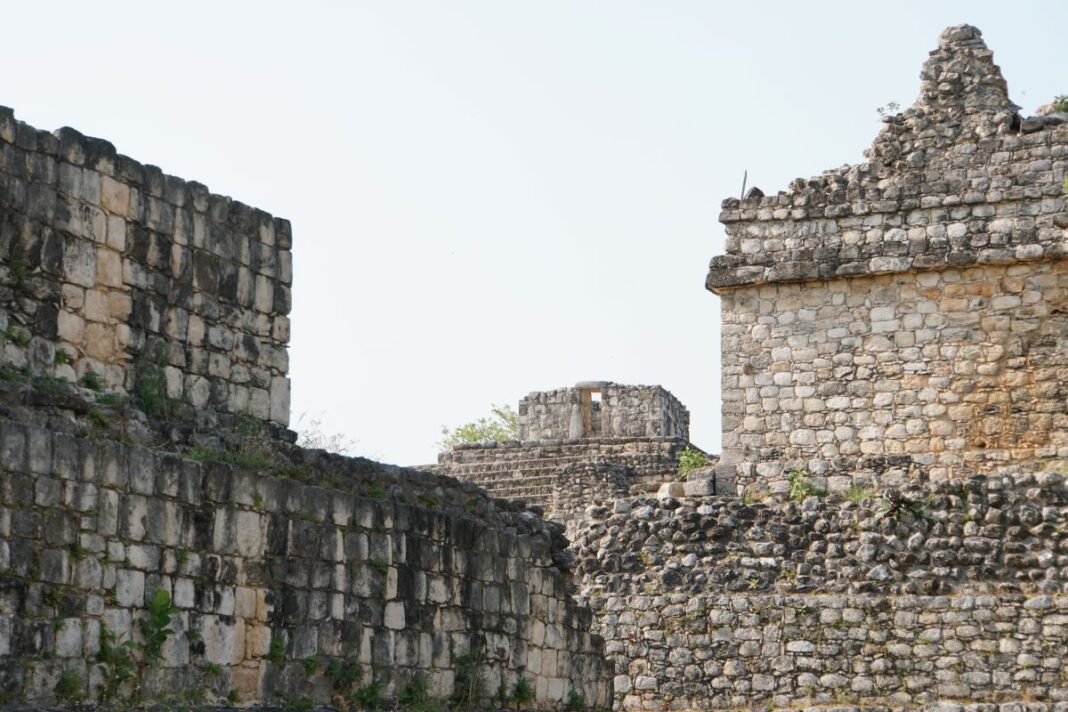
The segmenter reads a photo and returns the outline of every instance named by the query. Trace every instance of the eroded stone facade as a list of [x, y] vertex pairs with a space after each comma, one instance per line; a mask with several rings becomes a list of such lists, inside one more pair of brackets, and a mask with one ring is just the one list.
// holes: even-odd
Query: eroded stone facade
[[305, 462], [309, 481], [337, 482], [347, 490], [312, 486], [227, 465], [200, 462], [106, 440], [82, 438], [0, 419], [0, 689], [5, 703], [45, 704], [56, 699], [59, 676], [75, 672], [80, 694], [95, 700], [104, 669], [96, 663], [103, 630], [140, 642], [139, 624], [155, 591], [167, 591], [177, 609], [160, 663], [148, 666], [144, 693], [152, 700], [164, 693], [206, 687], [222, 700], [232, 688], [244, 704], [306, 699], [328, 701], [333, 693], [323, 670], [331, 661], [361, 670], [360, 686], [378, 680], [383, 698], [394, 698], [415, 676], [426, 676], [433, 694], [448, 696], [458, 689], [462, 656], [480, 650], [466, 673], [484, 676], [484, 696], [523, 677], [532, 685], [538, 707], [557, 706], [574, 693], [603, 706], [610, 697], [611, 667], [604, 663], [602, 642], [589, 631], [593, 616], [570, 597], [571, 573], [560, 563], [565, 543], [557, 527], [520, 508], [503, 508], [475, 488], [451, 479], [339, 456]]
[[1068, 380], [1068, 260], [1065, 181], [1068, 158], [1068, 116], [1057, 114], [1022, 121], [978, 29], [962, 26], [948, 29], [923, 68], [920, 98], [910, 109], [889, 119], [862, 163], [796, 182], [779, 195], [726, 201], [720, 218], [727, 230], [726, 254], [713, 259], [707, 283], [722, 302], [723, 464], [738, 468], [738, 482], [781, 491], [788, 468], [801, 467], [838, 489], [883, 478], [965, 476], [1015, 462], [1068, 457]]
[[15, 120], [11, 109], [0, 108], [0, 351], [5, 365], [76, 382], [89, 376], [107, 389], [126, 394], [137, 390], [139, 378], [164, 378], [167, 396], [183, 400], [196, 409], [247, 415], [285, 426], [289, 417], [288, 345], [292, 271], [290, 223], [260, 211], [117, 153], [110, 143], [64, 128], [51, 134]]

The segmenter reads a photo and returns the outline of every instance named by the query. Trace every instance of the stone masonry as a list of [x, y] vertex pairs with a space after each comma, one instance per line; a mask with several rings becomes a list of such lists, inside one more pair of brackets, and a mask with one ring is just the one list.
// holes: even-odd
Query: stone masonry
[[[473, 483], [292, 446], [287, 353], [291, 272], [289, 223], [117, 154], [111, 145], [64, 128], [51, 135], [15, 121], [10, 110], [0, 108], [0, 709], [31, 709], [99, 702], [112, 681], [122, 699], [168, 709], [193, 709], [173, 696], [205, 693], [204, 702], [297, 708], [377, 697], [388, 705], [413, 688], [464, 707], [486, 707], [492, 694], [526, 681], [537, 709], [559, 708], [576, 696], [592, 707], [610, 704], [612, 668], [592, 627], [592, 613], [576, 603], [564, 529], [521, 505], [493, 499]], [[150, 652], [152, 609], [162, 599], [176, 608], [158, 655]], [[592, 484], [606, 474], [595, 468], [582, 476]]]
[[110, 143], [64, 128], [50, 134], [15, 120], [10, 109], [0, 107], [0, 348], [4, 364], [74, 381], [93, 373], [108, 390], [133, 393], [148, 370], [162, 371], [169, 397], [180, 398], [198, 410], [244, 414], [285, 426], [289, 416], [288, 344], [292, 270], [290, 224], [260, 211], [117, 153]]
[[628, 386], [595, 380], [547, 392], [533, 392], [521, 401], [518, 409], [520, 441], [460, 444], [440, 455], [435, 471], [477, 483], [493, 495], [542, 507], [552, 519], [571, 520], [591, 504], [609, 501], [628, 495], [632, 491], [655, 491], [660, 484], [676, 478], [680, 454], [687, 448], [697, 449], [689, 443], [689, 412], [671, 393], [659, 386]]
[[978, 29], [961, 25], [947, 30], [923, 67], [920, 97], [909, 110], [889, 118], [863, 162], [792, 183], [788, 193], [724, 201], [720, 218], [726, 228], [726, 254], [713, 258], [706, 285], [722, 299], [723, 466], [737, 469], [738, 482], [764, 490], [785, 488], [785, 472], [799, 466], [839, 491], [854, 483], [899, 482], [911, 477], [944, 478], [991, 471], [1006, 464], [1068, 458], [1068, 214], [1065, 209], [1068, 114], [1021, 119]]
[[144, 679], [150, 694], [209, 686], [224, 695], [232, 689], [244, 703], [330, 698], [330, 684], [320, 669], [332, 661], [357, 667], [362, 684], [378, 680], [384, 698], [393, 697], [418, 674], [426, 676], [435, 695], [454, 693], [462, 655], [480, 650], [476, 674], [484, 676], [486, 694], [523, 676], [532, 684], [538, 705], [557, 704], [573, 692], [603, 705], [609, 694], [610, 667], [605, 667], [600, 640], [590, 635], [591, 615], [569, 596], [570, 572], [558, 562], [565, 543], [557, 527], [520, 508], [503, 509], [476, 489], [456, 480], [339, 456], [305, 465], [308, 480], [345, 482], [347, 491], [317, 487], [228, 465], [204, 463], [107, 440], [82, 438], [0, 419], [0, 702], [46, 703], [54, 699], [61, 674], [75, 672], [83, 694], [92, 700], [104, 670], [95, 663], [103, 630], [135, 642], [147, 603], [157, 590], [167, 591], [178, 610], [162, 660]]

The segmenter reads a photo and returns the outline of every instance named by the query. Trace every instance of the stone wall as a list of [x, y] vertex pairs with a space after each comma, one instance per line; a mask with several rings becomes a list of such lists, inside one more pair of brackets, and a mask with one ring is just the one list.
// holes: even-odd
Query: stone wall
[[74, 670], [82, 692], [92, 696], [102, 675], [95, 659], [104, 629], [138, 640], [147, 601], [157, 589], [169, 592], [178, 611], [160, 664], [149, 669], [145, 679], [149, 693], [210, 686], [224, 696], [232, 688], [243, 704], [307, 697], [325, 702], [331, 689], [321, 670], [332, 661], [359, 666], [362, 684], [378, 679], [389, 697], [418, 674], [428, 675], [433, 693], [452, 692], [465, 652], [483, 650], [483, 659], [474, 666], [490, 694], [502, 678], [510, 685], [522, 674], [533, 684], [538, 707], [557, 705], [574, 690], [590, 704], [605, 705], [609, 695], [611, 668], [604, 663], [601, 640], [590, 634], [591, 614], [569, 597], [570, 578], [560, 528], [521, 508], [487, 498], [478, 488], [452, 479], [321, 453], [293, 450], [295, 472], [311, 482], [336, 482], [341, 489], [327, 489], [220, 464], [202, 463], [109, 440], [77, 437], [0, 419], [0, 691], [8, 702], [41, 704], [53, 701], [61, 673]]
[[948, 29], [923, 68], [920, 98], [906, 112], [889, 118], [863, 163], [792, 183], [788, 192], [725, 202], [720, 218], [726, 227], [726, 254], [713, 259], [706, 285], [722, 298], [723, 463], [741, 466], [737, 481], [774, 489], [785, 487], [784, 469], [801, 466], [844, 489], [865, 457], [893, 457], [936, 478], [998, 467], [1006, 463], [1068, 456], [1068, 393], [1060, 374], [1068, 365], [1068, 271], [1064, 187], [1068, 157], [1068, 114], [1021, 119], [978, 29], [962, 26]]
[[[671, 437], [687, 440], [689, 436], [689, 412], [670, 392], [659, 386], [632, 386], [601, 382], [579, 383], [576, 387], [532, 393], [520, 401], [519, 412], [520, 440], [563, 440], [587, 437]], [[595, 390], [600, 392], [600, 401], [591, 403], [590, 432], [585, 431], [582, 390]]]
[[[586, 497], [594, 493], [579, 475], [583, 466], [615, 465], [624, 468], [630, 486], [652, 488], [676, 476], [679, 455], [689, 444], [677, 438], [636, 438], [602, 438], [565, 441], [519, 442], [463, 444], [440, 454], [437, 471], [477, 484], [494, 496], [518, 502], [524, 502], [544, 508], [553, 516], [579, 511], [608, 494], [602, 491], [595, 500]], [[567, 507], [566, 511], [555, 508], [554, 503]]]
[[158, 167], [140, 164], [120, 154], [106, 141], [86, 137], [67, 127], [50, 134], [15, 120], [10, 109], [0, 108], [0, 351], [4, 365], [73, 381], [89, 377], [111, 390], [126, 393], [137, 391], [139, 378], [165, 377], [167, 393], [201, 410], [245, 414], [284, 425], [289, 417], [288, 353], [291, 267], [291, 230], [288, 222], [211, 192], [205, 186], [163, 174]]
[[572, 544], [583, 589], [616, 667], [616, 707], [688, 709], [755, 705], [786, 706], [857, 703], [914, 707], [945, 698], [995, 702], [1004, 699], [1068, 700], [1068, 669], [1061, 664], [1068, 650], [1068, 492], [1063, 473], [1009, 472], [898, 492], [858, 492], [849, 500], [809, 497], [801, 503], [755, 504], [714, 497], [621, 500], [611, 507], [593, 508], [585, 531]]

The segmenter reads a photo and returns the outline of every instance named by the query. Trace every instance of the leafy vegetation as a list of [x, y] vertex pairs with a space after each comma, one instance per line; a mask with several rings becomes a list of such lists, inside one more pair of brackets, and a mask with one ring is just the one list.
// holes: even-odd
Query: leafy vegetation
[[146, 415], [157, 418], [166, 418], [171, 417], [178, 404], [168, 396], [165, 369], [166, 364], [165, 355], [162, 349], [158, 349], [154, 359], [144, 358], [137, 363], [134, 370], [133, 400]]
[[685, 478], [690, 471], [705, 466], [708, 462], [707, 457], [701, 452], [689, 446], [687, 446], [679, 455], [678, 477]]
[[101, 391], [104, 385], [100, 375], [88, 368], [80, 379], [80, 384], [84, 387], [92, 391]]
[[268, 652], [264, 657], [267, 661], [277, 664], [284, 662], [284, 643], [280, 634], [273, 631]]
[[65, 670], [60, 675], [54, 689], [54, 693], [57, 701], [66, 704], [76, 704], [82, 701], [85, 696], [85, 683], [81, 674], [75, 670]]
[[162, 661], [162, 649], [167, 639], [175, 633], [170, 627], [173, 616], [179, 612], [172, 604], [170, 595], [166, 590], [156, 589], [150, 599], [146, 607], [146, 616], [139, 621], [139, 626], [144, 639], [142, 648], [145, 659], [150, 663], [154, 664]]
[[1054, 111], [1059, 112], [1068, 113], [1068, 95], [1060, 95], [1055, 97], [1052, 103]]
[[210, 461], [223, 463], [246, 469], [259, 471], [272, 469], [274, 461], [269, 453], [253, 445], [245, 445], [239, 449], [233, 450], [227, 450], [205, 446], [196, 446], [185, 452], [186, 456], [194, 460], [202, 462]]
[[520, 709], [534, 698], [534, 689], [530, 682], [527, 678], [520, 676], [516, 681], [511, 694], [512, 700], [517, 710]]
[[444, 712], [445, 708], [444, 700], [430, 694], [428, 676], [421, 674], [417, 674], [409, 680], [407, 684], [400, 690], [397, 701], [399, 709], [409, 712]]
[[844, 500], [858, 504], [864, 501], [873, 498], [876, 494], [874, 488], [859, 486], [853, 486], [844, 493]]
[[98, 686], [98, 698], [101, 706], [107, 709], [113, 706], [119, 708], [121, 702], [139, 697], [139, 689], [127, 690], [128, 685], [139, 687], [137, 672], [137, 662], [135, 656], [136, 647], [133, 641], [122, 638], [102, 624], [100, 635], [100, 643], [96, 658], [101, 675], [101, 681]]
[[811, 496], [821, 496], [826, 493], [814, 486], [809, 478], [809, 471], [800, 465], [791, 469], [787, 474], [788, 488], [788, 495], [789, 499], [795, 502], [800, 502]]
[[455, 657], [455, 672], [453, 694], [451, 702], [456, 709], [476, 709], [485, 696], [484, 655], [481, 648], [476, 648]]
[[519, 439], [519, 428], [518, 413], [508, 405], [499, 406], [491, 404], [491, 415], [456, 427], [450, 430], [447, 426], [442, 426], [441, 433], [443, 437], [439, 444], [439, 449], [448, 450], [459, 444], [466, 443], [475, 443], [485, 441], [494, 441], [501, 442]]

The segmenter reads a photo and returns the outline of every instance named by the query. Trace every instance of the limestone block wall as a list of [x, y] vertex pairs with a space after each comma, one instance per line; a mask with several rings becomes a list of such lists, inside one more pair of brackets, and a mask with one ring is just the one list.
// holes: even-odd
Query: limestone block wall
[[288, 345], [292, 271], [290, 223], [225, 197], [119, 154], [111, 144], [65, 128], [50, 134], [15, 120], [11, 109], [0, 108], [0, 350], [4, 364], [74, 381], [91, 372], [109, 389], [124, 393], [136, 390], [138, 377], [163, 375], [169, 396], [183, 399], [197, 409], [250, 415], [284, 425], [289, 417]]
[[659, 386], [632, 386], [609, 383], [598, 383], [597, 388], [600, 392], [600, 402], [591, 403], [590, 432], [585, 431], [581, 387], [559, 389], [552, 391], [531, 393], [519, 402], [520, 440], [576, 439], [586, 437], [672, 437], [689, 439], [689, 412], [670, 392]]
[[224, 695], [233, 688], [243, 704], [307, 697], [326, 702], [331, 688], [321, 671], [332, 661], [359, 666], [362, 684], [378, 679], [387, 698], [418, 674], [427, 675], [434, 693], [452, 692], [465, 652], [483, 650], [474, 672], [483, 677], [487, 693], [524, 675], [534, 686], [538, 707], [556, 706], [573, 691], [601, 707], [610, 695], [611, 668], [604, 663], [602, 641], [590, 633], [591, 614], [569, 597], [570, 572], [559, 563], [565, 545], [558, 528], [517, 507], [508, 508], [456, 480], [336, 457], [333, 470], [347, 469], [346, 490], [320, 488], [218, 464], [205, 464], [108, 440], [82, 439], [0, 419], [0, 691], [8, 703], [46, 704], [54, 700], [61, 673], [73, 670], [90, 700], [102, 675], [95, 658], [104, 628], [138, 642], [147, 599], [159, 588], [170, 593], [178, 610], [162, 661], [145, 673], [149, 694], [208, 686]]
[[[723, 448], [740, 461], [738, 480], [782, 491], [789, 466], [802, 465], [838, 492], [858, 483], [895, 482], [887, 469], [897, 469], [896, 479], [916, 475], [938, 479], [1034, 459], [1068, 460], [1068, 289], [1068, 260], [868, 276], [830, 282], [778, 283], [723, 294], [724, 414], [730, 431]], [[897, 465], [877, 471], [870, 463], [882, 460]]]
[[596, 613], [597, 626], [617, 667], [614, 688], [617, 709], [646, 709], [660, 705], [681, 710], [747, 706], [796, 707], [827, 704], [915, 708], [951, 698], [990, 703], [1008, 700], [1068, 701], [1068, 669], [1063, 665], [1068, 637], [1068, 492], [1062, 472], [1016, 472], [941, 483], [930, 489], [868, 493], [856, 501], [809, 497], [802, 503], [767, 505], [715, 497], [623, 500], [610, 509], [591, 509], [586, 527], [573, 541], [582, 592]]
[[1065, 181], [1068, 171], [1068, 115], [1058, 114], [1021, 120], [978, 29], [961, 26], [947, 29], [922, 70], [920, 98], [909, 110], [890, 118], [862, 163], [796, 182], [779, 195], [725, 201], [720, 218], [727, 230], [725, 254], [713, 259], [706, 285], [721, 296], [722, 324], [723, 462], [741, 466], [737, 481], [774, 489], [784, 487], [783, 470], [801, 466], [843, 488], [854, 470], [878, 471], [865, 458], [897, 458], [895, 468], [922, 472], [936, 478], [996, 468], [1008, 460], [1065, 458], [1066, 394], [1060, 374], [1068, 361], [1068, 321], [1064, 318], [1068, 244]]

